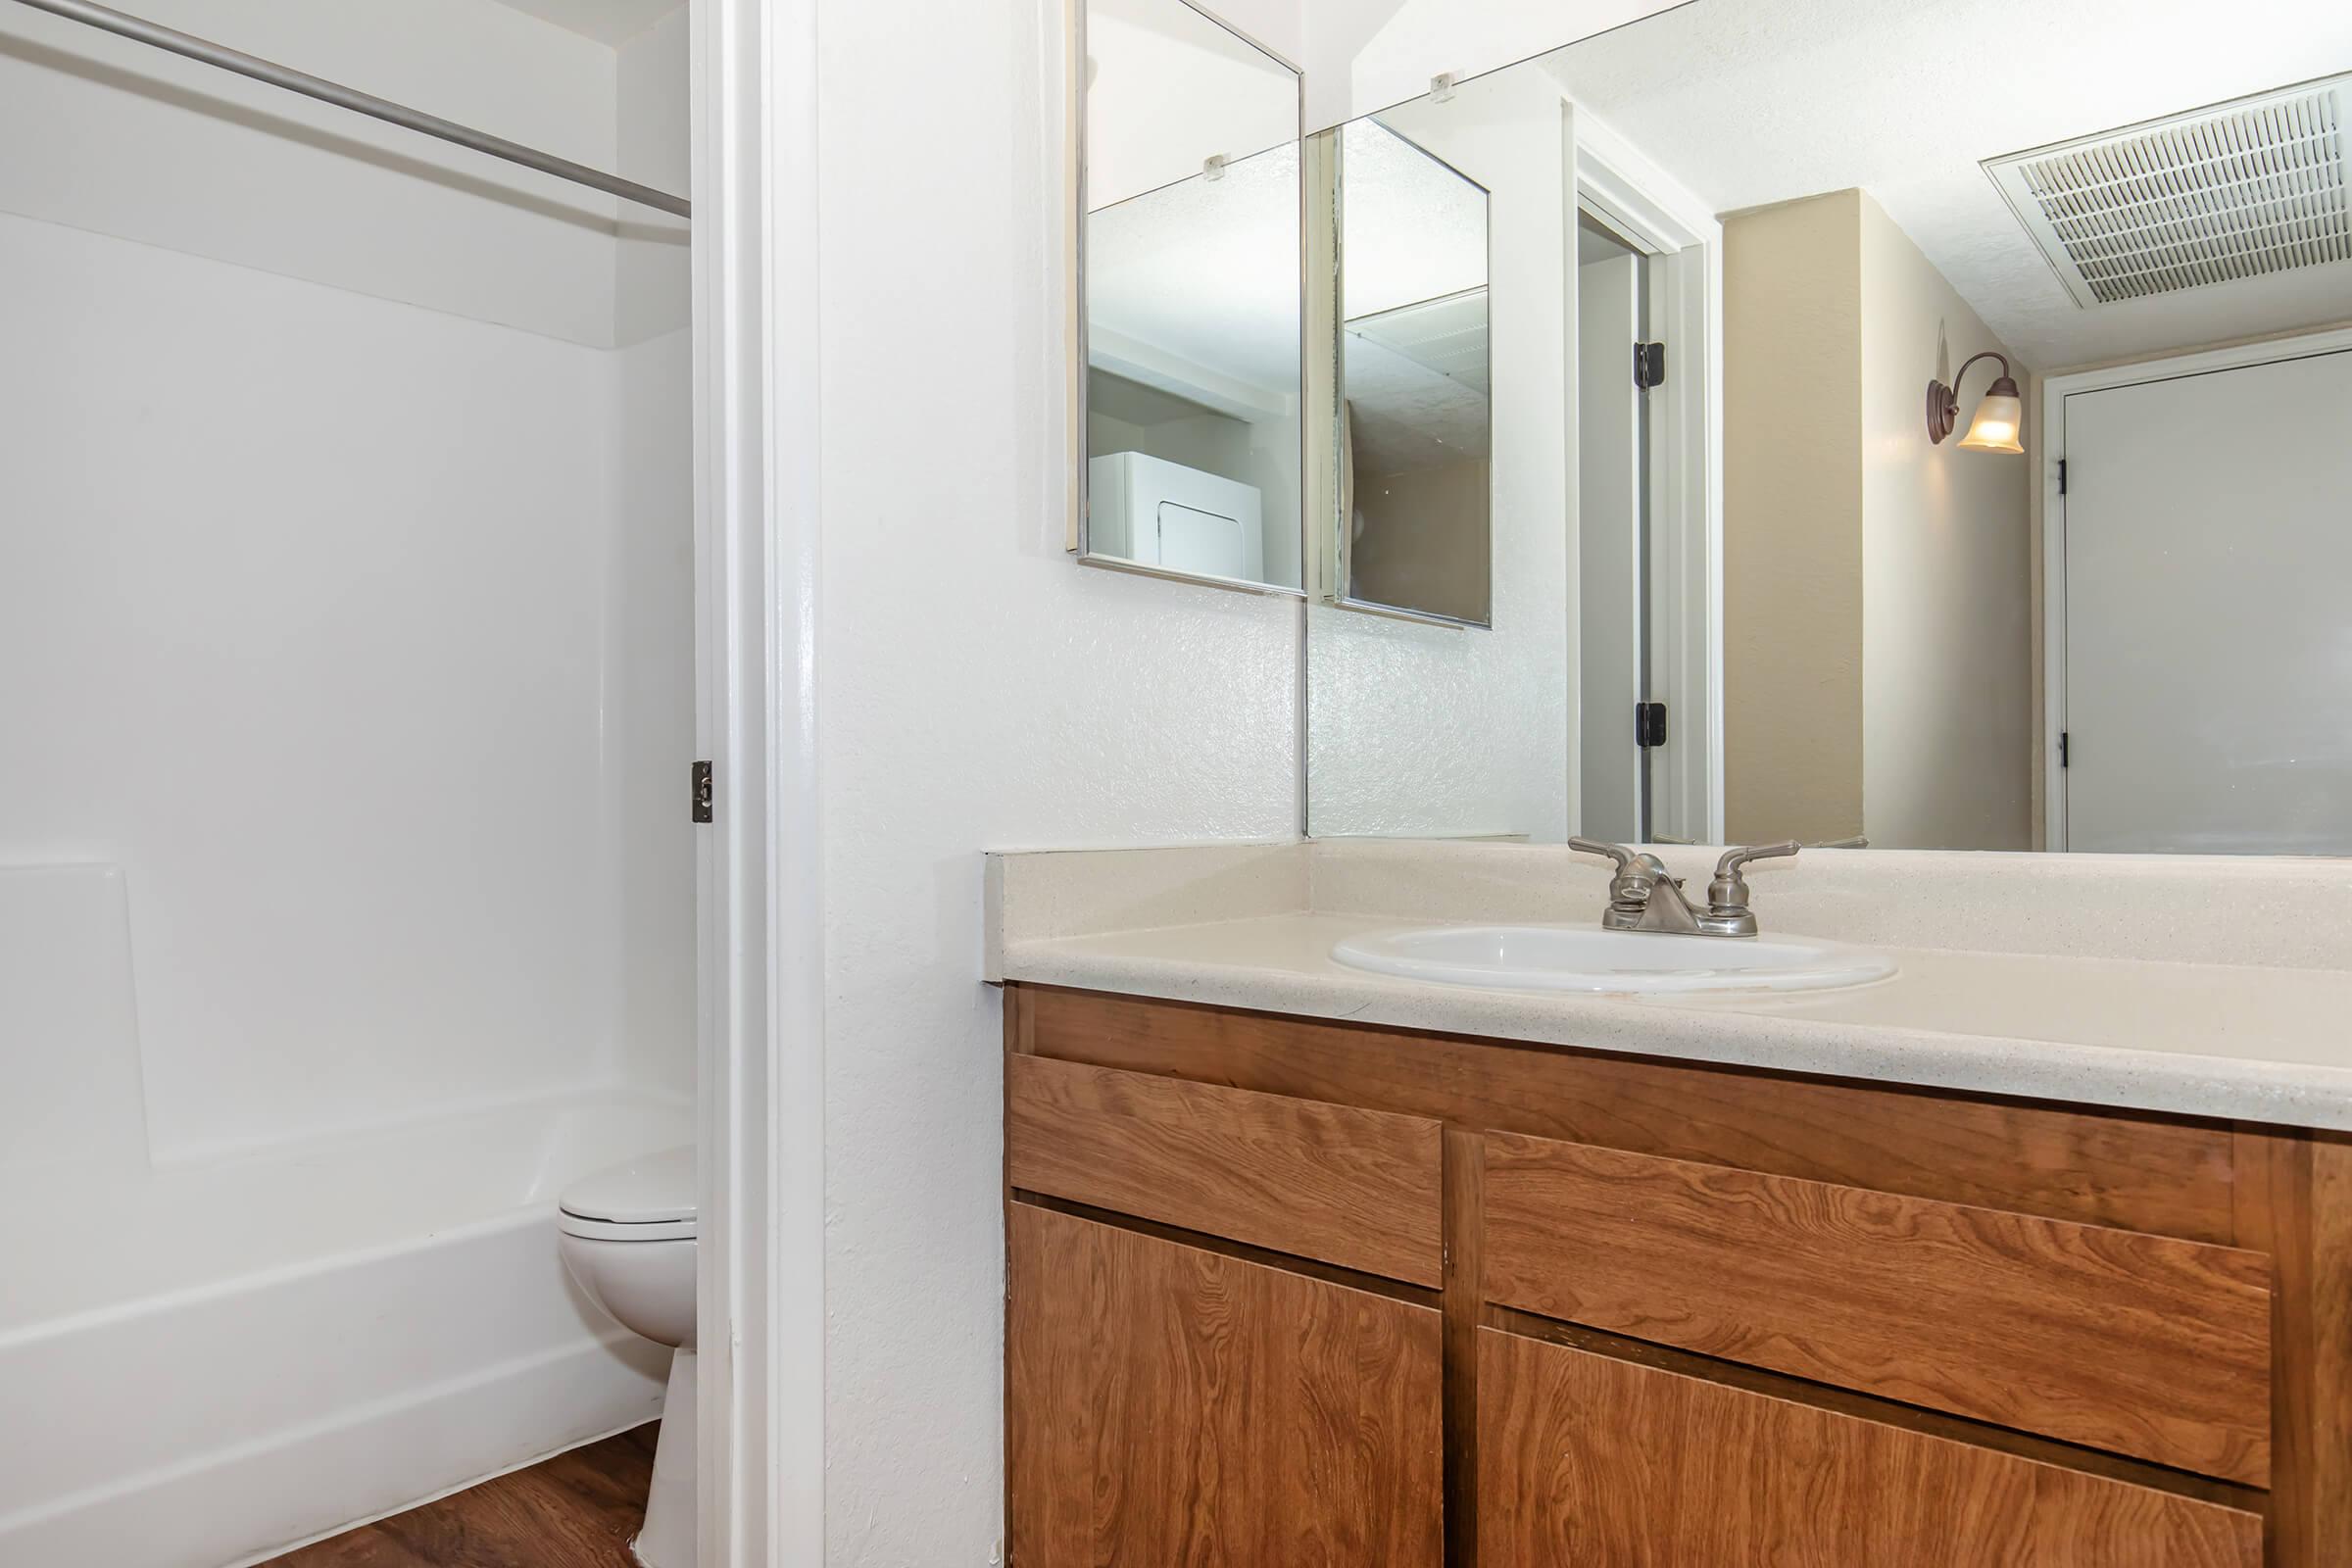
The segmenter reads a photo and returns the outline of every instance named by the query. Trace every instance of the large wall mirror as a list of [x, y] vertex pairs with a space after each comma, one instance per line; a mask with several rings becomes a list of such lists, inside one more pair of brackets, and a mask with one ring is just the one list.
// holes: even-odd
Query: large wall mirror
[[1810, 843], [1894, 848], [2352, 855], [2352, 8], [2253, 0], [2217, 26], [2206, 6], [1958, 0], [1930, 8], [1831, 0], [1760, 13], [1737, 0], [1696, 0], [1309, 139], [1308, 318], [1334, 344], [1309, 356], [1308, 574], [1334, 573], [1307, 604], [1309, 827], [1314, 834]]
[[1184, 0], [1086, 0], [1079, 12], [1085, 135], [1079, 172], [1082, 378], [1076, 397], [1082, 464], [1073, 547], [1084, 562], [1266, 591], [1302, 591], [1301, 473], [1300, 84], [1295, 69]]

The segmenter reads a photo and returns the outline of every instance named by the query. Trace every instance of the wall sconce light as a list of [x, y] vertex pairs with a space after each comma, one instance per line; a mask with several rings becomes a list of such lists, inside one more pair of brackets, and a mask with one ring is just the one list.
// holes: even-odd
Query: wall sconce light
[[1965, 361], [1950, 386], [1932, 379], [1927, 390], [1926, 411], [1928, 430], [1932, 443], [1939, 444], [1955, 429], [1958, 407], [1957, 387], [1968, 368], [1980, 360], [1990, 358], [2000, 361], [2001, 372], [1983, 399], [1967, 434], [1957, 443], [1961, 450], [2021, 454], [2022, 400], [2005, 355], [1988, 350]]

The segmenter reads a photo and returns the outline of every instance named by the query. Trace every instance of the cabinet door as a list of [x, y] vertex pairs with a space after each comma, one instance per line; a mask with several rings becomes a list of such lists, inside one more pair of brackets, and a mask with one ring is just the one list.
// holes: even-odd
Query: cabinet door
[[2261, 1520], [2257, 1514], [1490, 1329], [1480, 1331], [1478, 1484], [1481, 1568], [1705, 1568], [1769, 1563], [1784, 1568], [1846, 1568], [1881, 1564], [1924, 1568], [2255, 1568], [2261, 1561]]
[[1435, 1309], [1015, 1202], [1008, 1211], [1008, 1502], [1012, 1568], [1437, 1568], [1442, 1561], [1441, 1318]]

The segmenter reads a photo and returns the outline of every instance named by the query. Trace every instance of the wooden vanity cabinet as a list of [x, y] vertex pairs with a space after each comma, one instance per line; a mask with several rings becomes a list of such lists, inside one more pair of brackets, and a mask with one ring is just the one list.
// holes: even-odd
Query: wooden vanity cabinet
[[1875, 1086], [1015, 985], [1006, 989], [1009, 1539], [1014, 1568], [1187, 1563], [1682, 1568], [2026, 1565], [2041, 1568], [2352, 1568], [2352, 1142], [2324, 1135]]

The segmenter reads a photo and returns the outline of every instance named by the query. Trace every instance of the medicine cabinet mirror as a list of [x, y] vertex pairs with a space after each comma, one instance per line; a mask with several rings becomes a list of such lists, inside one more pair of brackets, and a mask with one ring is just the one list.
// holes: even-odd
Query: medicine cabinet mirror
[[1268, 592], [1302, 592], [1301, 446], [1302, 345], [1300, 84], [1296, 69], [1183, 0], [1085, 0], [1075, 11], [1074, 91], [1082, 95], [1083, 132], [1076, 169], [1079, 374], [1073, 396], [1078, 464], [1073, 548], [1084, 563]]

